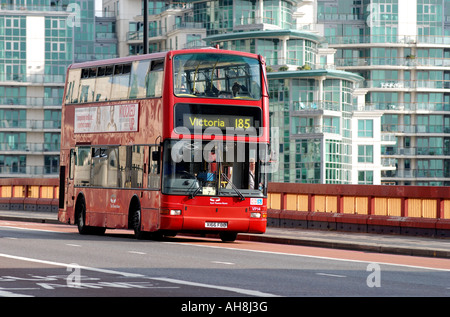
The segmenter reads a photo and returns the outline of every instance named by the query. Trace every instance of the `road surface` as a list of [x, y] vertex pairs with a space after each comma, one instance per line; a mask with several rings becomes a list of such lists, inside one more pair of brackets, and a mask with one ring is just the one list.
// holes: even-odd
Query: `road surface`
[[[219, 239], [185, 236], [180, 236], [160, 241], [135, 240], [128, 230], [108, 230], [104, 236], [79, 235], [75, 226], [66, 225], [4, 221], [0, 221], [0, 296], [9, 297], [21, 296], [44, 297], [159, 297], [181, 298], [172, 308], [176, 311], [201, 311], [208, 312], [221, 310], [243, 309], [262, 312], [267, 310], [272, 298], [317, 297], [389, 297], [393, 296], [410, 297], [450, 297], [450, 259], [431, 258], [395, 255], [244, 241], [223, 244]], [[216, 301], [202, 301], [203, 297], [217, 297]]]

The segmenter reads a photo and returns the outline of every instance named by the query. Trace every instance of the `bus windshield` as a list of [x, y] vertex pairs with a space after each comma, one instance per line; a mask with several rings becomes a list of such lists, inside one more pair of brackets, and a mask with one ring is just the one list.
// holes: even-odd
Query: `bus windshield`
[[238, 196], [243, 200], [247, 197], [263, 197], [266, 192], [266, 174], [262, 172], [267, 150], [267, 144], [259, 143], [254, 143], [211, 141], [189, 140], [169, 140], [165, 142], [163, 160], [163, 193], [168, 194], [188, 195], [192, 198], [198, 195], [217, 196]]
[[173, 60], [174, 77], [174, 92], [176, 96], [181, 97], [227, 98], [232, 99], [240, 99], [259, 100], [261, 97], [261, 70], [259, 61], [256, 59], [236, 55], [224, 54], [202, 53], [184, 54], [176, 55]]

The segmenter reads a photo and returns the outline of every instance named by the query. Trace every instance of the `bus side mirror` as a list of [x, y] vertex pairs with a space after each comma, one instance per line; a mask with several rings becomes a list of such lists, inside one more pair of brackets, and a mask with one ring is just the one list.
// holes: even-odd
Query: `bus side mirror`
[[160, 164], [161, 166], [160, 157], [161, 157], [160, 154], [161, 153], [158, 149], [157, 151], [152, 151], [151, 153], [152, 161], [155, 162], [156, 162], [156, 173], [159, 174], [160, 174]]
[[156, 161], [159, 162], [160, 160], [160, 152], [158, 151], [153, 151], [152, 154], [152, 161]]

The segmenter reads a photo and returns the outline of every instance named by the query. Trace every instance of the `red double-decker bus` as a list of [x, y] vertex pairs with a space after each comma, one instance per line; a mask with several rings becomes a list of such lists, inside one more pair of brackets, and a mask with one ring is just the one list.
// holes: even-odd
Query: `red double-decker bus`
[[266, 228], [266, 216], [267, 174], [264, 170], [267, 163], [269, 140], [269, 111], [265, 63], [262, 57], [257, 55], [211, 48], [182, 50], [75, 64], [68, 67], [62, 113], [59, 222], [77, 224], [80, 234], [103, 233], [106, 228], [128, 228], [134, 230], [135, 237], [171, 235], [181, 232], [218, 234], [223, 241], [234, 241], [239, 232], [264, 233]]

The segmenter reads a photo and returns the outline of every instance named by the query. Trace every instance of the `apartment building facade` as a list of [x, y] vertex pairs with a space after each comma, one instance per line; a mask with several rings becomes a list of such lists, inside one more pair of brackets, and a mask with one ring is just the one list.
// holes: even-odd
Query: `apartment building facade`
[[61, 105], [67, 67], [70, 63], [117, 56], [117, 46], [114, 27], [115, 17], [103, 17], [95, 15], [94, 0], [70, 1], [32, 0], [1, 0], [0, 5], [0, 177], [57, 177], [59, 168], [60, 133], [61, 123]]
[[395, 169], [383, 171], [381, 176], [382, 184], [445, 186], [450, 186], [450, 2], [445, 0], [402, 0], [340, 1], [318, 0], [313, 7], [317, 21], [308, 25], [312, 29], [320, 30], [331, 47], [337, 50], [335, 62], [338, 69], [354, 72], [366, 78], [364, 84], [367, 90], [365, 108], [366, 112], [382, 112], [381, 129], [383, 139], [393, 140], [394, 144], [382, 146], [381, 153], [382, 162], [386, 166], [395, 166]]
[[[298, 1], [276, 0], [217, 0], [213, 1], [148, 1], [148, 46], [150, 52], [201, 46], [213, 46], [262, 54], [267, 61], [271, 112], [271, 126], [279, 128], [277, 152], [279, 170], [270, 176], [272, 181], [318, 183], [424, 185], [446, 186], [450, 184], [450, 75], [449, 4], [448, 0], [308, 0]], [[70, 62], [139, 54], [143, 52], [144, 5], [142, 0], [103, 0], [102, 17], [95, 16], [93, 0], [78, 1], [79, 19], [75, 19], [72, 1], [28, 0], [2, 0], [0, 15], [0, 96], [0, 176], [57, 175], [59, 132], [58, 122], [65, 70]], [[39, 54], [29, 53], [29, 47], [40, 47]], [[71, 21], [79, 23], [74, 33]]]
[[[167, 1], [149, 1], [148, 6], [149, 51], [186, 48], [205, 45], [255, 53], [263, 55], [270, 71], [268, 75], [271, 111], [271, 126], [279, 128], [276, 153], [279, 162], [277, 171], [269, 176], [272, 181], [320, 183], [346, 183], [379, 184], [381, 174], [380, 141], [380, 112], [376, 114], [354, 111], [363, 108], [365, 90], [360, 88], [364, 78], [350, 72], [336, 70], [334, 63], [335, 49], [329, 48], [322, 34], [302, 29], [306, 19], [311, 19], [311, 1], [227, 1], [186, 1], [182, 3]], [[104, 2], [104, 9], [116, 12], [119, 33], [118, 37], [121, 57], [142, 52], [143, 26], [143, 1], [125, 1], [110, 0]], [[361, 138], [353, 127], [359, 122], [371, 122], [360, 126], [371, 131]]]

